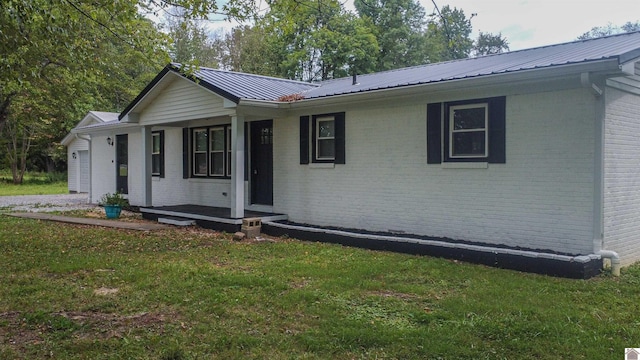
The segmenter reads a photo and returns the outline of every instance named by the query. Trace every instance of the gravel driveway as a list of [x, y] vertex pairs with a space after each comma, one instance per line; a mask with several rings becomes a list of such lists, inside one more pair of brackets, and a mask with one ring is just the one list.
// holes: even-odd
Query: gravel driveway
[[96, 207], [96, 205], [88, 204], [88, 194], [57, 194], [55, 195], [35, 195], [13, 196], [0, 196], [0, 210], [20, 211], [39, 212], [62, 211], [69, 210], [88, 209]]

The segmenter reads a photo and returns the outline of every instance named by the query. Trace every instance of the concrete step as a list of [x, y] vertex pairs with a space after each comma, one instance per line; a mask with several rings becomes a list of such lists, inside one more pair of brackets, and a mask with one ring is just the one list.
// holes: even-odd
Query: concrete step
[[195, 220], [177, 217], [167, 216], [163, 216], [158, 218], [158, 223], [167, 224], [178, 226], [191, 226], [196, 224]]

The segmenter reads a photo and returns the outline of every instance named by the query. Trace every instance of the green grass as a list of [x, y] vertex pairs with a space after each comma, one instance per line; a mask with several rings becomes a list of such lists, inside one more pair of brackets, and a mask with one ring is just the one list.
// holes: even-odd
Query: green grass
[[554, 278], [432, 258], [281, 239], [271, 242], [233, 242], [228, 235], [190, 229], [173, 229], [156, 232], [139, 232], [68, 225], [0, 216], [0, 349], [0, 358], [32, 359], [48, 357], [70, 359], [376, 359], [604, 359], [623, 358], [624, 348], [637, 346], [640, 339], [640, 266], [628, 267], [618, 279], [606, 275], [586, 281]]
[[23, 184], [15, 185], [13, 183], [11, 172], [7, 170], [0, 170], [0, 196], [33, 195], [63, 194], [68, 192], [66, 173], [26, 173], [23, 180]]

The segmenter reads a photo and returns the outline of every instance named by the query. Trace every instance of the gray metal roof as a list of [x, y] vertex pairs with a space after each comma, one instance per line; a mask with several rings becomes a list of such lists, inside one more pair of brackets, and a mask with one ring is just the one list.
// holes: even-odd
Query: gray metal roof
[[211, 90], [232, 100], [240, 99], [261, 100], [266, 100], [273, 101], [283, 96], [300, 93], [317, 87], [320, 85], [310, 83], [244, 73], [234, 72], [201, 67], [193, 73], [201, 82], [206, 87], [212, 86]]
[[575, 64], [580, 64], [614, 59], [621, 64], [640, 57], [640, 32], [630, 33], [547, 46], [486, 56], [412, 67], [370, 74], [358, 75], [357, 84], [353, 86], [351, 77], [331, 80], [318, 83], [309, 83], [264, 76], [200, 67], [194, 73], [195, 79], [181, 73], [181, 64], [171, 64], [164, 68], [156, 77], [119, 116], [120, 120], [141, 101], [168, 72], [178, 73], [221, 96], [237, 103], [241, 100], [281, 101], [281, 97], [301, 94], [306, 99], [310, 99], [357, 93], [416, 85], [444, 82], [499, 74], [503, 74]]
[[640, 32], [636, 32], [606, 37], [547, 46], [480, 57], [425, 65], [377, 73], [361, 75], [357, 77], [358, 85], [352, 85], [352, 78], [346, 78], [331, 80], [320, 83], [321, 86], [305, 92], [306, 99], [378, 90], [406, 86], [439, 82], [536, 69], [610, 59], [617, 59], [621, 64], [635, 58], [640, 57]]

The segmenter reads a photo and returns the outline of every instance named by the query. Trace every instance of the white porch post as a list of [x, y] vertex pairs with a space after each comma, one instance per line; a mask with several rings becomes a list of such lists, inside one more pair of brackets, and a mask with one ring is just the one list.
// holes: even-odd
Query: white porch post
[[231, 166], [232, 170], [231, 175], [231, 217], [236, 219], [244, 217], [244, 170], [245, 166], [244, 161], [245, 156], [244, 151], [244, 141], [245, 136], [244, 131], [244, 116], [237, 115], [232, 116], [231, 127], [231, 149], [232, 153], [231, 160]]
[[141, 165], [142, 171], [142, 206], [152, 206], [152, 158], [151, 154], [152, 152], [152, 134], [150, 126], [141, 126], [141, 147], [142, 161]]

